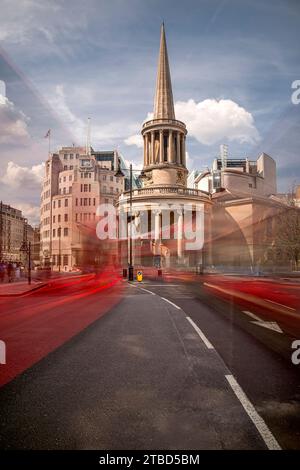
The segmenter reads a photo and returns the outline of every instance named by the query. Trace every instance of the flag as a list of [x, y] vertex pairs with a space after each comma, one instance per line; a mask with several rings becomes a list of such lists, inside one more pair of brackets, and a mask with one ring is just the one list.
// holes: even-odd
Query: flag
[[46, 138], [50, 137], [51, 131], [51, 129], [49, 129], [44, 137], [45, 138]]

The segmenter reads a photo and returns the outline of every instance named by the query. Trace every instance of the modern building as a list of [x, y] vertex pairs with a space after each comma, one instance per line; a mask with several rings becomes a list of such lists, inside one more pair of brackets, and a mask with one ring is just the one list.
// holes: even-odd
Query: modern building
[[20, 250], [24, 242], [33, 241], [32, 233], [33, 229], [28, 223], [27, 219], [25, 218], [20, 210], [3, 203], [1, 200], [0, 207], [0, 260], [9, 261], [22, 261], [22, 253]]
[[96, 152], [91, 148], [76, 147], [63, 147], [56, 153], [51, 154], [46, 163], [41, 198], [40, 254], [42, 265], [51, 265], [54, 270], [70, 271], [75, 268], [100, 263], [101, 249], [95, 228], [98, 219], [97, 208], [100, 204], [113, 204], [124, 188], [124, 178], [115, 176], [116, 170], [119, 166], [121, 161], [117, 151]]
[[[207, 262], [211, 262], [209, 258], [211, 254], [210, 245], [206, 243], [208, 234], [210, 230], [211, 202], [210, 195], [205, 191], [187, 188], [186, 147], [186, 140], [187, 130], [184, 123], [176, 119], [175, 113], [164, 25], [161, 26], [161, 34], [153, 118], [143, 124], [141, 131], [144, 143], [144, 153], [142, 177], [143, 183], [142, 188], [135, 188], [132, 193], [132, 198], [130, 202], [130, 191], [125, 191], [119, 199], [118, 206], [120, 220], [129, 220], [129, 227], [119, 227], [120, 240], [124, 240], [122, 248], [123, 262], [125, 266], [130, 260], [130, 240], [134, 231], [133, 261], [135, 266], [144, 265], [153, 265], [169, 267], [176, 266], [194, 266], [202, 262], [204, 252]], [[200, 239], [197, 250], [189, 247], [185, 235], [186, 228], [189, 224], [190, 232], [195, 220], [199, 220], [201, 225], [198, 231], [204, 241], [204, 246]], [[131, 212], [130, 218], [126, 216]]]
[[195, 175], [193, 187], [211, 193], [219, 192], [224, 190], [237, 192], [241, 194], [257, 196], [268, 196], [276, 194], [277, 189], [276, 180], [276, 163], [271, 157], [264, 153], [262, 153], [257, 160], [249, 160], [248, 158], [228, 159], [217, 158], [213, 161], [212, 168]]
[[256, 161], [245, 158], [228, 158], [228, 150], [224, 153], [224, 146], [221, 146], [220, 157], [214, 160], [211, 169], [207, 169], [201, 172], [196, 172], [190, 182], [194, 188], [206, 191], [210, 194], [213, 205], [211, 222], [212, 266], [219, 270], [237, 272], [249, 272], [272, 271], [278, 269], [289, 269], [290, 263], [287, 254], [277, 248], [277, 234], [279, 229], [278, 224], [281, 219], [281, 215], [286, 209], [288, 201], [277, 196], [276, 163], [271, 157], [263, 152]]

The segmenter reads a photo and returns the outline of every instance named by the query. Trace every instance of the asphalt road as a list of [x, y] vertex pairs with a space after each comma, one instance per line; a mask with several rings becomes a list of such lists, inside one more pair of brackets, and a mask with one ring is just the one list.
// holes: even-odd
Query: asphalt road
[[[238, 307], [213, 296], [204, 289], [179, 282], [165, 283], [149, 281], [134, 287], [125, 283], [101, 290], [84, 291], [82, 297], [67, 297], [63, 290], [48, 291], [47, 298], [54, 302], [47, 312], [45, 326], [41, 312], [27, 319], [24, 312], [21, 326], [5, 326], [11, 341], [32, 328], [37, 336], [37, 350], [46, 332], [59, 335], [59, 340], [41, 354], [33, 357], [29, 367], [0, 389], [0, 448], [43, 449], [239, 449], [300, 448], [300, 390], [299, 369], [291, 364], [285, 353], [289, 339], [285, 332], [280, 334], [254, 324]], [[42, 292], [26, 298], [28, 302], [38, 302], [41, 308]], [[15, 316], [18, 308], [14, 305]]]

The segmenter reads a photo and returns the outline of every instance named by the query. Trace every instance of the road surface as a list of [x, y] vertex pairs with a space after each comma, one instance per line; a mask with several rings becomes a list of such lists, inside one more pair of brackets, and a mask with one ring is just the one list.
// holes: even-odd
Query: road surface
[[[51, 286], [21, 299], [13, 299], [0, 314], [0, 331], [7, 344], [7, 365], [0, 365], [4, 384], [0, 390], [0, 448], [43, 449], [291, 449], [300, 448], [300, 391], [299, 368], [290, 362], [290, 346], [292, 338], [282, 325], [282, 332], [260, 326], [244, 311], [243, 306], [212, 294], [209, 288], [174, 279], [167, 282], [154, 280], [132, 285], [120, 280], [102, 280], [88, 279], [76, 285]], [[252, 304], [252, 314], [262, 316], [261, 307]]]

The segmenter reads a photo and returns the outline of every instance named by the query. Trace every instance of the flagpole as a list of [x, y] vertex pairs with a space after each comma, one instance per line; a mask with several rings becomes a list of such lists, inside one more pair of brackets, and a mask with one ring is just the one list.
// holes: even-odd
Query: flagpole
[[50, 144], [51, 140], [51, 132], [50, 130], [48, 137], [48, 153], [50, 157], [51, 149], [51, 142]]

